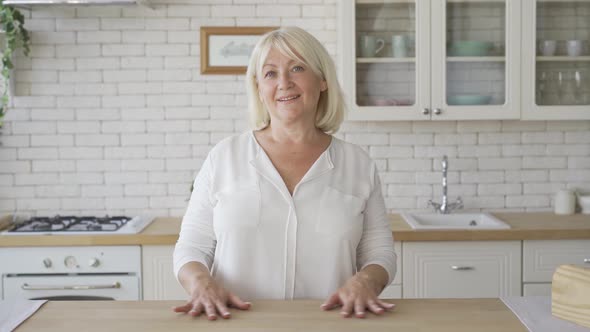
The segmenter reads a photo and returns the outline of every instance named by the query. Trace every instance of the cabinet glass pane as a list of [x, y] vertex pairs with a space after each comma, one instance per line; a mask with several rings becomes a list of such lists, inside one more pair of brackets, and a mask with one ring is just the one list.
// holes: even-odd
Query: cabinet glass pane
[[355, 68], [356, 78], [356, 90], [355, 103], [359, 106], [375, 106], [379, 107], [388, 106], [406, 106], [415, 105], [416, 95], [415, 89], [416, 81], [415, 46], [416, 25], [415, 14], [415, 3], [411, 1], [390, 1], [356, 0], [356, 19], [355, 23], [356, 31], [356, 64]]
[[464, 1], [447, 1], [446, 10], [446, 43], [447, 47], [446, 68], [446, 96], [448, 105], [504, 105], [506, 98], [505, 84], [506, 80], [505, 52], [506, 36], [506, 3], [502, 1]]
[[590, 1], [537, 1], [536, 32], [537, 42], [535, 98], [537, 105], [590, 105], [590, 51], [589, 47], [590, 33]]

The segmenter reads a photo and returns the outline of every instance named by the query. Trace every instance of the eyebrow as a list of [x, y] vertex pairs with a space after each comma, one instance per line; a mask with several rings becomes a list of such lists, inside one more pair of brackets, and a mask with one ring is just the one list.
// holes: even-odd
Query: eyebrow
[[[266, 63], [261, 67], [265, 68], [263, 67], [269, 66], [274, 67], [276, 68], [277, 66], [275, 64], [271, 63]], [[300, 61], [292, 59], [286, 64], [290, 65], [294, 63], [300, 63]]]

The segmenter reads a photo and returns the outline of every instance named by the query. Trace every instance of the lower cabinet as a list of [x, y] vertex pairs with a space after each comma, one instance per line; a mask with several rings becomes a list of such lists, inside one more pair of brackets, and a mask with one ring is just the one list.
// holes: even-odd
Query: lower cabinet
[[521, 241], [487, 241], [469, 242], [403, 242], [403, 298], [493, 298], [503, 296], [521, 296]]
[[173, 272], [173, 264], [172, 257], [174, 245], [149, 245], [142, 247], [142, 264], [143, 286], [143, 300], [186, 300], [188, 296], [185, 291], [176, 279]]
[[[473, 241], [433, 242], [395, 242], [395, 250], [398, 256], [397, 263], [397, 272], [392, 284], [385, 288], [379, 297], [385, 299], [414, 298], [491, 298], [503, 296], [546, 296], [551, 294], [551, 284], [552, 276], [558, 266], [564, 264], [576, 264], [590, 267], [590, 240], [526, 240], [522, 241]], [[142, 246], [143, 300], [187, 300], [187, 295], [174, 276], [172, 270], [172, 261], [173, 245]]]
[[551, 285], [553, 273], [559, 265], [568, 264], [575, 264], [590, 267], [590, 240], [523, 240], [523, 296], [551, 295]]

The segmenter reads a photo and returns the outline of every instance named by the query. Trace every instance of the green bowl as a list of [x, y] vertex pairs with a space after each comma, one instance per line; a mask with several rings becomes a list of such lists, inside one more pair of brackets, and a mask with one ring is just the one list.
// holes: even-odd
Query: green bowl
[[485, 56], [489, 54], [493, 46], [493, 42], [475, 41], [457, 41], [449, 43], [449, 55], [454, 56]]
[[488, 104], [491, 100], [492, 96], [490, 95], [466, 94], [461, 94], [459, 95], [451, 95], [447, 97], [447, 101], [448, 105], [484, 105]]

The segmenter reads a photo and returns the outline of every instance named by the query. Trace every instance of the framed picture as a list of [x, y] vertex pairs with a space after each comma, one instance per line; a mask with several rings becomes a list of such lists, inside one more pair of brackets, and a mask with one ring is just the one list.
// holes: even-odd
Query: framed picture
[[262, 34], [276, 29], [279, 27], [201, 27], [200, 45], [201, 47], [201, 74], [244, 74], [246, 71], [250, 55], [255, 45]]

